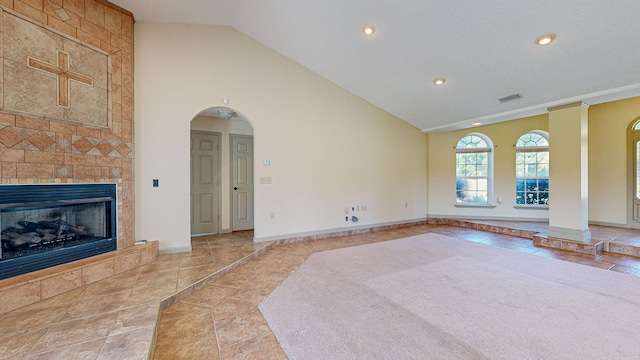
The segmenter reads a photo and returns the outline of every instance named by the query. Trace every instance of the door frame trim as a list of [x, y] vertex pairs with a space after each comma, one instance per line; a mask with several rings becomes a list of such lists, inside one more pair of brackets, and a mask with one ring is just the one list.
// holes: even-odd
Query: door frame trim
[[627, 228], [640, 229], [640, 222], [636, 227], [636, 222], [634, 219], [635, 193], [636, 179], [635, 166], [636, 168], [635, 159], [635, 152], [634, 139], [637, 138], [640, 142], [640, 130], [633, 131], [633, 128], [636, 123], [640, 122], [640, 116], [631, 121], [627, 129], [627, 207]]
[[[213, 131], [194, 130], [190, 130], [190, 139], [192, 134], [209, 135], [217, 135], [218, 139], [217, 160], [218, 163], [216, 176], [217, 184], [215, 187], [215, 191], [218, 200], [216, 205], [213, 205], [217, 207], [217, 214], [218, 218], [217, 223], [217, 230], [213, 233], [193, 234], [190, 230], [191, 236], [203, 236], [208, 235], [217, 234], [221, 233], [222, 204], [221, 193], [221, 189], [222, 181], [221, 183], [222, 161], [222, 133]], [[192, 170], [190, 167], [190, 171]]]

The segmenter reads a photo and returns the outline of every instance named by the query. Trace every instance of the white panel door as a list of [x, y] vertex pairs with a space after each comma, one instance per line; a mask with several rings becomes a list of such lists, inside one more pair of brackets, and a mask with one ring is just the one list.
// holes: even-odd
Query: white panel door
[[253, 175], [253, 137], [241, 135], [231, 135], [231, 165], [232, 207], [231, 211], [232, 229], [234, 231], [253, 229], [254, 224], [253, 217], [254, 186]]
[[191, 136], [191, 235], [213, 234], [219, 232], [219, 225], [220, 191], [219, 187], [220, 159], [220, 134], [214, 133], [196, 131], [192, 131]]

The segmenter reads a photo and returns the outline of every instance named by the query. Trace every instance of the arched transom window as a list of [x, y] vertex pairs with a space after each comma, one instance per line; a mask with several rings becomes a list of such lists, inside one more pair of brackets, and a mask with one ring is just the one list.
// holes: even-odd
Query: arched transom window
[[477, 133], [473, 133], [465, 136], [458, 141], [456, 148], [456, 204], [488, 204], [492, 198], [492, 157], [493, 145], [488, 137], [482, 134]]
[[523, 135], [518, 140], [516, 144], [516, 206], [538, 205], [547, 206], [549, 199], [549, 149], [548, 132], [534, 130]]

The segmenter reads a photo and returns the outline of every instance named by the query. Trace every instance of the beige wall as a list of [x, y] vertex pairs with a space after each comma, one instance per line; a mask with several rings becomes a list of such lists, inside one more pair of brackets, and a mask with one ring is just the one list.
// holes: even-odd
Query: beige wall
[[[548, 114], [465, 130], [429, 134], [428, 179], [428, 212], [430, 217], [466, 217], [503, 219], [548, 220], [548, 211], [515, 209], [515, 142], [520, 135], [533, 129], [548, 130]], [[632, 122], [640, 116], [640, 97], [590, 106], [588, 110], [589, 170], [589, 202], [588, 207], [589, 221], [593, 223], [617, 226], [626, 226], [627, 222], [628, 161], [631, 161], [628, 154], [627, 129]], [[490, 137], [496, 146], [495, 153], [495, 198], [502, 196], [504, 201], [493, 209], [455, 208], [455, 145], [460, 138], [470, 132], [480, 132]]]
[[[532, 130], [541, 130], [548, 131], [547, 115], [537, 116], [469, 129], [440, 133], [433, 133], [429, 135], [429, 156], [428, 160], [429, 172], [429, 182], [428, 207], [430, 217], [458, 217], [532, 219], [544, 220], [548, 219], [548, 210], [537, 210], [515, 209], [515, 145], [518, 138], [522, 135]], [[481, 133], [489, 137], [494, 145], [494, 194], [493, 198], [496, 208], [481, 208], [455, 207], [455, 185], [456, 181], [455, 158], [455, 148], [457, 143], [462, 137], [471, 132]], [[496, 201], [499, 196], [503, 199], [501, 205]]]
[[630, 124], [640, 116], [640, 97], [591, 106], [589, 110], [589, 221], [612, 225], [625, 225], [627, 221], [627, 207], [628, 161], [632, 161], [628, 155], [627, 130]]
[[[222, 105], [223, 98], [229, 98], [229, 107], [243, 114], [253, 127], [255, 150], [255, 177], [272, 176], [272, 185], [255, 185], [255, 237], [259, 240], [283, 238], [293, 235], [318, 233], [426, 218], [426, 135], [413, 127], [228, 27], [163, 24], [138, 22], [135, 29], [136, 71], [136, 201], [137, 238], [158, 239], [163, 252], [189, 249], [189, 123], [202, 109]], [[367, 210], [355, 214], [361, 219], [358, 223], [345, 222], [345, 207], [367, 205]], [[160, 187], [152, 188], [152, 179], [160, 179]], [[264, 158], [270, 158], [271, 166], [261, 165]], [[268, 218], [273, 211], [275, 219]]]

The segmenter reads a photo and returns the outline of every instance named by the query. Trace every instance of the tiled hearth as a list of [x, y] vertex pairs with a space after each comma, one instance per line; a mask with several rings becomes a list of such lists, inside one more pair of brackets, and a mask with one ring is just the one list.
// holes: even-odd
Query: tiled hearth
[[130, 270], [156, 261], [158, 254], [158, 242], [149, 242], [149, 243], [92, 257], [66, 264], [61, 265], [6, 279], [0, 281], [0, 316], [8, 312], [55, 296], [99, 281]]
[[[203, 245], [194, 240], [193, 252], [157, 256], [157, 242], [152, 242], [85, 260], [0, 281], [0, 288], [5, 288], [9, 291], [0, 295], [0, 302], [12, 303], [15, 310], [0, 314], [0, 359], [146, 359], [153, 355], [160, 312], [177, 302], [267, 250], [274, 243], [253, 243], [251, 232], [241, 232], [227, 235], [224, 240], [210, 246], [216, 251], [209, 251], [209, 245], [204, 244], [206, 256], [203, 256]], [[59, 295], [53, 296], [46, 291], [57, 289]], [[36, 302], [26, 305], [26, 298]]]

